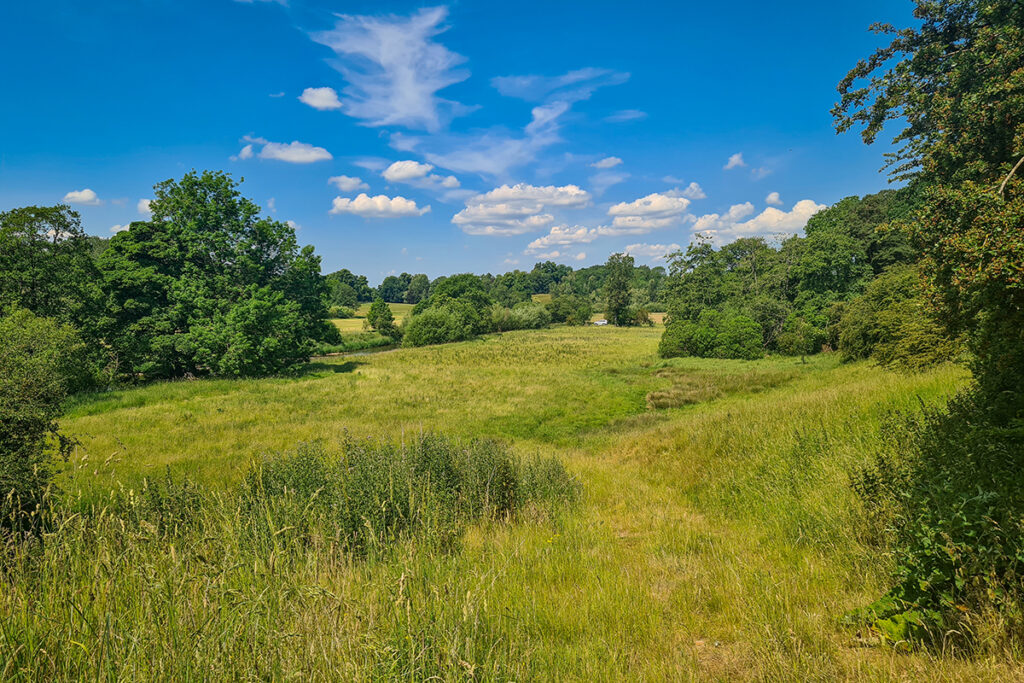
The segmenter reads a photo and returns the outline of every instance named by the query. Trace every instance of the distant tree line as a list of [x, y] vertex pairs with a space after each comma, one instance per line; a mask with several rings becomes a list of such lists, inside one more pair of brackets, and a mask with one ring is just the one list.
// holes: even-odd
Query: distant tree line
[[916, 185], [898, 190], [888, 190], [861, 198], [849, 197], [811, 217], [802, 236], [791, 236], [772, 246], [763, 238], [742, 238], [716, 249], [708, 239], [698, 239], [684, 251], [672, 255], [666, 288], [667, 325], [660, 347], [661, 356], [695, 356], [754, 359], [770, 352], [803, 356], [825, 350], [839, 350], [848, 358], [874, 358], [885, 364], [922, 366], [949, 358], [953, 344], [927, 309], [913, 266], [919, 259], [906, 233], [887, 227], [910, 216], [921, 199]]

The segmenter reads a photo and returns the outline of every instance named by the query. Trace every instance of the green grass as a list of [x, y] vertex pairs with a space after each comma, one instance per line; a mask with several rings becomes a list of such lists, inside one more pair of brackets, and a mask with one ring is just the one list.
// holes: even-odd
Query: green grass
[[558, 328], [493, 335], [476, 341], [318, 362], [297, 378], [172, 382], [78, 399], [62, 426], [82, 442], [61, 483], [81, 511], [109, 499], [110, 490], [139, 490], [143, 477], [186, 474], [228, 500], [254, 456], [305, 441], [370, 436], [402, 441], [433, 430], [455, 438], [501, 437], [523, 456], [558, 456], [583, 485], [583, 500], [560, 515], [472, 524], [454, 552], [434, 552], [410, 538], [376, 561], [356, 561], [324, 543], [282, 546], [255, 557], [243, 547], [238, 531], [246, 523], [229, 504], [214, 508], [199, 528], [164, 537], [94, 512], [67, 520], [22, 573], [8, 574], [0, 594], [0, 661], [16, 662], [0, 678], [296, 678], [317, 680], [454, 679], [676, 680], [1004, 679], [1020, 672], [1006, 659], [958, 659], [886, 649], [841, 623], [842, 615], [884, 593], [888, 560], [862, 538], [846, 473], [870, 453], [879, 421], [888, 409], [941, 400], [967, 379], [963, 370], [948, 366], [913, 375], [893, 374], [865, 364], [841, 365], [834, 356], [736, 361], [656, 358], [659, 329]]
[[[356, 315], [352, 318], [332, 320], [333, 324], [344, 334], [363, 332], [365, 329], [364, 325], [365, 319], [371, 305], [370, 303], [362, 303], [356, 310]], [[404, 319], [410, 315], [414, 305], [401, 303], [388, 303], [397, 323], [401, 323]]]

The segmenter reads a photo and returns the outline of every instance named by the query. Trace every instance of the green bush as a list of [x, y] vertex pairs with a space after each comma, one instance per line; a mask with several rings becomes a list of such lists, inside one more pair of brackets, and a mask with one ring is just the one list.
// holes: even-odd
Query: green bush
[[328, 308], [328, 317], [335, 319], [351, 319], [356, 317], [356, 311], [352, 308], [338, 305], [334, 305]]
[[403, 346], [418, 346], [447, 343], [469, 339], [474, 336], [474, 327], [472, 319], [468, 319], [464, 311], [454, 306], [450, 304], [436, 308], [430, 308], [421, 313], [412, 316], [404, 327]]
[[588, 324], [593, 314], [593, 309], [589, 301], [578, 295], [555, 295], [547, 305], [552, 321], [556, 323], [565, 323], [571, 325], [584, 325]]
[[868, 285], [864, 294], [847, 303], [838, 324], [839, 347], [845, 360], [873, 359], [883, 366], [911, 369], [919, 369], [952, 359], [958, 352], [958, 344], [945, 332], [929, 311], [919, 286], [916, 269], [910, 266], [897, 266], [886, 271]]
[[712, 310], [706, 310], [701, 313], [698, 321], [678, 320], [670, 322], [666, 327], [659, 344], [659, 355], [664, 358], [692, 356], [709, 358], [714, 357], [752, 360], [763, 356], [761, 325], [745, 316], [724, 316]]
[[[865, 524], [871, 535], [889, 541], [896, 560], [895, 585], [889, 594], [863, 613], [884, 634], [894, 632], [938, 646], [981, 643], [993, 637], [997, 647], [1008, 639], [1018, 647], [1024, 643], [1024, 486], [1020, 485], [1024, 462], [1024, 419], [1009, 428], [985, 404], [980, 393], [967, 393], [955, 398], [945, 408], [928, 408], [920, 415], [894, 415], [885, 426], [883, 444], [871, 462], [855, 473], [851, 482], [866, 511]], [[996, 622], [994, 633], [986, 632]]]
[[388, 304], [382, 298], [378, 297], [371, 306], [366, 317], [366, 321], [373, 330], [382, 335], [396, 341], [402, 338], [402, 331], [395, 323], [393, 314]]
[[409, 444], [397, 445], [367, 440], [346, 440], [340, 452], [332, 452], [317, 444], [305, 445], [292, 452], [273, 455], [252, 465], [244, 480], [241, 501], [249, 520], [252, 542], [273, 545], [285, 529], [289, 538], [305, 539], [314, 534], [330, 533], [350, 552], [361, 556], [382, 551], [403, 538], [416, 538], [427, 545], [451, 549], [467, 524], [480, 519], [512, 517], [528, 506], [551, 506], [576, 497], [579, 486], [556, 460], [519, 461], [506, 446], [494, 441], [473, 441], [465, 444], [426, 434]]
[[546, 327], [551, 324], [551, 316], [545, 305], [530, 301], [515, 304], [511, 310], [511, 321], [513, 325], [513, 329], [538, 329]]
[[71, 326], [46, 318], [41, 318], [24, 309], [13, 309], [0, 316], [0, 529], [27, 530], [37, 528], [47, 501], [46, 493], [52, 482], [55, 460], [66, 458], [73, 443], [59, 432], [57, 422], [63, 402], [69, 391], [83, 384], [84, 346]]

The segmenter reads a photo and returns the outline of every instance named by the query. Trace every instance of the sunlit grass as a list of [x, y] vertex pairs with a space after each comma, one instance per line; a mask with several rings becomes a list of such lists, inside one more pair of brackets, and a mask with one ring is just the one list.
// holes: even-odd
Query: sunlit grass
[[[253, 456], [314, 439], [336, 442], [341, 434], [409, 439], [420, 431], [504, 439], [523, 455], [556, 455], [583, 484], [583, 501], [554, 518], [482, 523], [470, 528], [455, 553], [432, 552], [410, 541], [376, 562], [355, 562], [323, 547], [283, 548], [253, 561], [235, 536], [239, 521], [226, 511], [209, 517], [203, 531], [161, 541], [144, 529], [124, 535], [114, 517], [89, 523], [78, 517], [48, 543], [34, 573], [11, 578], [0, 593], [0, 658], [19, 647], [46, 655], [17, 657], [26, 678], [95, 675], [126, 678], [479, 679], [665, 680], [1006, 679], [1016, 672], [1006, 661], [953, 659], [887, 650], [840, 623], [843, 614], [885, 592], [887, 559], [862, 539], [846, 473], [870, 453], [880, 419], [888, 409], [941, 400], [965, 380], [964, 371], [948, 366], [912, 376], [890, 373], [865, 364], [842, 365], [829, 354], [809, 359], [771, 358], [755, 362], [656, 358], [659, 329], [560, 328], [318, 363], [300, 377], [262, 380], [173, 382], [79, 399], [63, 424], [83, 445], [61, 483], [69, 496], [102, 501], [105, 492], [171, 470], [230, 493]], [[676, 399], [651, 401], [660, 392]]]

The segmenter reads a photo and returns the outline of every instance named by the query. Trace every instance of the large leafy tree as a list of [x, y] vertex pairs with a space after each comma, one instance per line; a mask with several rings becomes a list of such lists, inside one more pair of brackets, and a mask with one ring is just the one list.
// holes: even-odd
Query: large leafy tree
[[890, 171], [895, 178], [907, 178], [924, 187], [918, 212], [904, 224], [915, 247], [920, 251], [933, 300], [953, 332], [967, 331], [977, 358], [976, 375], [991, 399], [1019, 405], [1024, 372], [1024, 179], [1019, 171], [1024, 159], [1024, 4], [1017, 0], [916, 0], [915, 13], [921, 25], [901, 30], [878, 24], [874, 30], [893, 37], [890, 43], [859, 63], [838, 86], [842, 98], [833, 111], [839, 132], [859, 127], [866, 143], [872, 143], [890, 120], [904, 123], [895, 138], [898, 149], [889, 158]]
[[206, 171], [157, 184], [150, 221], [133, 223], [128, 231], [117, 234], [99, 259], [108, 295], [104, 328], [108, 343], [124, 373], [144, 378], [183, 376], [189, 374], [243, 375], [266, 374], [292, 367], [310, 356], [313, 342], [331, 337], [326, 317], [326, 285], [319, 273], [320, 261], [311, 247], [298, 247], [293, 229], [287, 224], [259, 217], [259, 207], [239, 194], [236, 183], [226, 173]]
[[98, 275], [92, 257], [93, 246], [81, 226], [79, 215], [65, 204], [49, 207], [30, 206], [0, 213], [0, 310], [13, 306], [27, 309], [40, 316], [57, 318], [93, 332], [101, 299]]
[[612, 254], [606, 264], [607, 275], [604, 286], [605, 308], [607, 316], [610, 322], [616, 325], [627, 325], [631, 324], [629, 307], [631, 300], [630, 287], [632, 279], [634, 262], [633, 257], [627, 254]]

